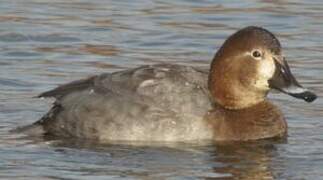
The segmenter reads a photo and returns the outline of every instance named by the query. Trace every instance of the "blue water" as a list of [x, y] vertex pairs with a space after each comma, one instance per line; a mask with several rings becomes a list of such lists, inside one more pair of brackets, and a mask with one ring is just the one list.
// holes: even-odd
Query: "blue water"
[[126, 1], [76, 0], [71, 1], [57, 0], [2, 0], [0, 4], [0, 179], [110, 179], [114, 178], [129, 179], [291, 179], [323, 179], [323, 103], [322, 98], [311, 104], [281, 94], [273, 93], [269, 96], [283, 111], [289, 123], [289, 136], [287, 141], [270, 141], [242, 144], [227, 144], [215, 145], [210, 142], [186, 144], [96, 144], [92, 142], [69, 140], [31, 139], [19, 134], [12, 134], [7, 131], [18, 126], [29, 124], [40, 118], [50, 107], [52, 100], [39, 100], [32, 97], [57, 85], [103, 72], [110, 72], [140, 65], [162, 62], [173, 62], [190, 65], [207, 66], [216, 50], [222, 44], [226, 37], [241, 28], [250, 25], [263, 26], [277, 35], [281, 42], [286, 56], [294, 74], [303, 85], [315, 91], [319, 96], [323, 95], [322, 83], [323, 79], [323, 1], [292, 0], [284, 1], [255, 0], [251, 1], [171, 0], [130, 0]]

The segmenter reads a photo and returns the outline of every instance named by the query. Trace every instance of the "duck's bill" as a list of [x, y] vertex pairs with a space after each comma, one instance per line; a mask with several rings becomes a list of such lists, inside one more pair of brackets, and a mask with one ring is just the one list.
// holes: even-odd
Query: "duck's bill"
[[269, 86], [274, 89], [276, 89], [282, 92], [290, 95], [296, 98], [302, 99], [306, 101], [307, 102], [313, 102], [317, 97], [314, 93], [305, 88], [300, 85], [292, 74], [289, 67], [287, 63], [284, 59], [274, 59], [276, 68], [274, 75], [269, 81]]
[[306, 101], [307, 102], [312, 102], [318, 97], [314, 93], [301, 86], [296, 87], [295, 86], [284, 88], [277, 89], [279, 88], [275, 88], [282, 92], [290, 95], [296, 98], [302, 99]]

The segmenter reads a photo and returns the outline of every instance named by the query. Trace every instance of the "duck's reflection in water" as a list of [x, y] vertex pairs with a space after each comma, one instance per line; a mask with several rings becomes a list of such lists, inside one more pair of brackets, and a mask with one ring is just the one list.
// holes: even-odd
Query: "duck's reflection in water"
[[[67, 139], [64, 140], [51, 137], [42, 137], [44, 138], [34, 139], [29, 143], [33, 144], [37, 143], [42, 144], [45, 142], [50, 148], [45, 148], [53, 153], [57, 161], [56, 165], [60, 168], [64, 167], [67, 169], [82, 173], [86, 173], [92, 176], [107, 176], [105, 177], [125, 175], [125, 176], [143, 179], [167, 178], [190, 179], [242, 179], [247, 180], [278, 179], [285, 175], [286, 163], [280, 152], [287, 140], [285, 139], [277, 139], [249, 142], [230, 142], [213, 144], [213, 142], [191, 143], [169, 143], [125, 142], [112, 142], [104, 144], [92, 141], [85, 140]], [[83, 169], [84, 165], [92, 167]]]
[[286, 169], [275, 166], [284, 166], [284, 163], [280, 161], [279, 164], [276, 164], [277, 152], [277, 145], [279, 144], [286, 143], [287, 139], [272, 139], [270, 140], [258, 141], [254, 142], [242, 143], [222, 143], [216, 145], [216, 149], [214, 153], [214, 162], [220, 162], [224, 165], [221, 167], [213, 167], [215, 173], [228, 174], [228, 178], [222, 178], [225, 179], [241, 179], [250, 180], [273, 179], [277, 179], [280, 173], [277, 169]]

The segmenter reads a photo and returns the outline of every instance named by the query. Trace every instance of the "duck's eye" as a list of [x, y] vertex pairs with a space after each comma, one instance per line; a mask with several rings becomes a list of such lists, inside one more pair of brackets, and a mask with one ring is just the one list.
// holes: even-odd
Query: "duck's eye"
[[259, 59], [262, 55], [260, 51], [259, 50], [255, 50], [252, 52], [252, 56], [257, 59]]

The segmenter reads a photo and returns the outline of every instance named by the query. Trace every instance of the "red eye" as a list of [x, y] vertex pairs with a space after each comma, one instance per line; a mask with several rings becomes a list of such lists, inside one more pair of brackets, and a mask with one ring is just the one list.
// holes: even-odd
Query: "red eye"
[[258, 58], [262, 56], [260, 52], [261, 51], [255, 50], [252, 52], [252, 56], [255, 58]]

